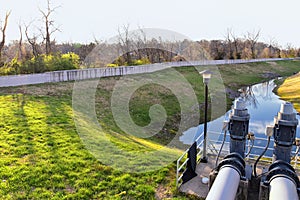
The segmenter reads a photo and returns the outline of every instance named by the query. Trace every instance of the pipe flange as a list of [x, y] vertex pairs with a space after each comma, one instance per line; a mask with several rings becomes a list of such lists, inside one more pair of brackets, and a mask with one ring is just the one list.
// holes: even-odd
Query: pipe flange
[[278, 167], [279, 166], [284, 168], [288, 168], [289, 169], [295, 173], [296, 173], [294, 168], [288, 163], [282, 160], [278, 160], [276, 161], [272, 164], [271, 165], [269, 168], [269, 171], [273, 170], [273, 169]]
[[242, 164], [244, 168], [245, 166], [245, 162], [243, 158], [239, 153], [233, 152], [234, 153], [228, 154], [228, 155], [223, 158], [225, 159], [234, 158], [238, 159]]
[[266, 185], [269, 185], [272, 180], [277, 177], [286, 177], [290, 179], [296, 184], [297, 188], [299, 188], [300, 186], [300, 182], [298, 177], [293, 168], [287, 163], [283, 161], [280, 160], [275, 162], [270, 166], [268, 174], [266, 177], [266, 182], [265, 180]]
[[233, 168], [237, 170], [241, 177], [245, 176], [245, 163], [241, 156], [240, 155], [236, 153], [232, 153], [225, 157], [224, 160], [222, 160], [216, 169], [217, 171], [221, 171], [219, 170], [224, 167], [229, 167]]

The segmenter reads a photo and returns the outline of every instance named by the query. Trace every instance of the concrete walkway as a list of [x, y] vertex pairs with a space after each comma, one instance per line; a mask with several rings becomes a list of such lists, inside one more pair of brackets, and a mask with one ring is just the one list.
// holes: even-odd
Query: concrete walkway
[[201, 179], [205, 177], [208, 178], [210, 173], [214, 167], [215, 165], [215, 160], [216, 158], [217, 157], [209, 155], [211, 156], [208, 156], [208, 163], [200, 163], [197, 165], [196, 172], [198, 175], [188, 182], [180, 186], [179, 191], [184, 193], [194, 195], [201, 198], [205, 198], [207, 196], [209, 189], [209, 188], [208, 184], [203, 184]]

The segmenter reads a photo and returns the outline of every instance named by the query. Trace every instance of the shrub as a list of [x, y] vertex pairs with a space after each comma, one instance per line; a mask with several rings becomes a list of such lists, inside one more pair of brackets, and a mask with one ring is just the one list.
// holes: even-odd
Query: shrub
[[0, 75], [24, 74], [38, 73], [42, 73], [48, 71], [67, 70], [80, 68], [80, 58], [77, 54], [70, 52], [72, 53], [47, 55], [43, 54], [22, 62], [15, 58], [10, 61], [0, 68]]
[[74, 53], [68, 53], [64, 54], [48, 55], [41, 55], [43, 59], [45, 66], [46, 64], [47, 71], [67, 70], [74, 69], [78, 69], [80, 66], [80, 59], [78, 55]]
[[19, 74], [20, 68], [21, 63], [20, 63], [16, 57], [14, 58], [9, 62], [4, 64], [3, 67], [0, 68], [0, 74], [3, 75], [12, 75]]
[[141, 65], [150, 64], [151, 63], [149, 59], [147, 58], [141, 58], [143, 59], [133, 60], [131, 64], [132, 65], [136, 66], [137, 65]]
[[111, 68], [118, 67], [118, 65], [113, 63], [111, 63], [106, 66], [108, 67], [113, 67]]
[[43, 55], [35, 57], [34, 57], [31, 59], [23, 62], [21, 66], [20, 73], [23, 74], [39, 73], [43, 73], [43, 72], [47, 71], [47, 67], [42, 56]]
[[72, 52], [68, 53], [60, 55], [60, 57], [56, 57], [56, 59], [54, 63], [54, 66], [56, 66], [58, 70], [65, 70], [76, 69], [80, 68], [80, 57], [76, 54]]

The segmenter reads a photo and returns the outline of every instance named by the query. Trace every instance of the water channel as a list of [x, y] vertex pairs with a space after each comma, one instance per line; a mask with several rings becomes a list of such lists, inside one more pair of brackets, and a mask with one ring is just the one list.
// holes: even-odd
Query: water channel
[[[268, 82], [257, 84], [247, 88], [244, 90], [246, 94], [245, 96], [247, 108], [250, 115], [249, 132], [253, 132], [255, 135], [255, 137], [266, 138], [265, 134], [265, 130], [267, 125], [274, 125], [274, 116], [279, 112], [282, 101], [277, 95], [272, 92], [276, 85], [273, 80]], [[208, 136], [209, 140], [219, 141], [223, 140], [223, 136], [216, 134], [210, 134], [213, 133], [219, 133], [221, 132], [224, 120], [228, 120], [229, 115], [231, 111], [228, 111], [225, 115], [219, 118], [208, 123]], [[203, 131], [203, 124], [201, 124], [197, 127], [191, 128], [182, 134], [179, 140], [185, 144], [192, 144], [200, 135]], [[257, 146], [264, 146], [266, 142], [262, 141], [256, 141], [255, 144]], [[300, 125], [298, 125], [297, 130], [297, 137], [300, 137]], [[300, 120], [300, 116], [297, 115], [298, 122]], [[269, 156], [272, 152], [267, 151], [267, 153]], [[270, 147], [273, 147], [273, 142], [271, 142]], [[257, 150], [257, 151], [253, 153], [258, 153], [261, 151]], [[227, 141], [229, 141], [229, 137], [227, 137]]]

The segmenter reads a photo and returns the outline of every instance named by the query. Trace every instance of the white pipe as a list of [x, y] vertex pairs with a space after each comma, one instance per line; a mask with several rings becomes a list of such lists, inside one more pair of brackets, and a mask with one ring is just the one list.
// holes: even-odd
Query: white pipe
[[240, 175], [237, 170], [236, 170], [231, 167], [223, 167], [219, 172], [212, 186], [206, 199], [207, 200], [234, 200], [237, 192], [240, 180]]
[[269, 200], [285, 200], [283, 199], [290, 200], [298, 200], [297, 188], [294, 182], [288, 178], [284, 177], [275, 177], [270, 183], [270, 187]]

